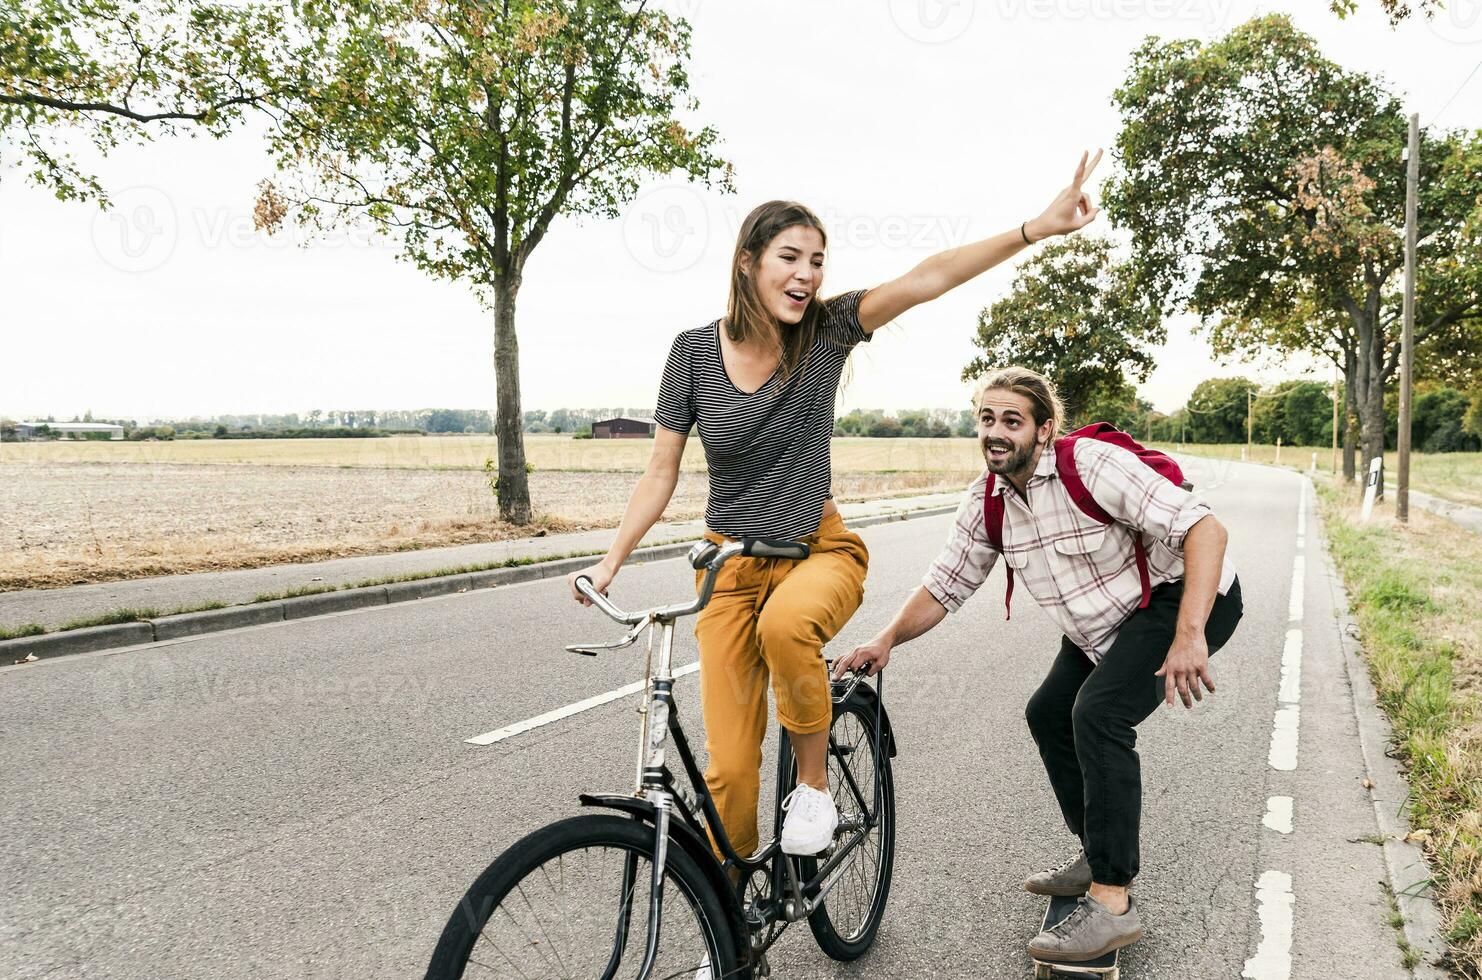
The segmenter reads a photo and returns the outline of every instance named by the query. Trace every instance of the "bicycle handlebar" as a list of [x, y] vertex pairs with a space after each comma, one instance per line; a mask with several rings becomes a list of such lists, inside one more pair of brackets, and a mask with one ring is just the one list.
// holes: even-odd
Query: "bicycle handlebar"
[[707, 570], [694, 601], [629, 613], [618, 607], [605, 595], [597, 591], [588, 576], [577, 576], [575, 586], [590, 602], [615, 621], [627, 625], [637, 625], [652, 619], [661, 621], [674, 619], [699, 612], [711, 598], [716, 576], [723, 565], [737, 555], [766, 558], [807, 559], [811, 549], [806, 542], [781, 539], [745, 537], [720, 545], [708, 540], [697, 542], [687, 556], [692, 568]]

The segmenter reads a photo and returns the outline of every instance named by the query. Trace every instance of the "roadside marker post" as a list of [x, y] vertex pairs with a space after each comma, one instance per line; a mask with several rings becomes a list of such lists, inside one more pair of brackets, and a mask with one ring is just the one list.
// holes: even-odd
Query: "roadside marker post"
[[1362, 505], [1361, 520], [1366, 522], [1370, 519], [1375, 502], [1382, 464], [1382, 456], [1376, 456], [1371, 461]]

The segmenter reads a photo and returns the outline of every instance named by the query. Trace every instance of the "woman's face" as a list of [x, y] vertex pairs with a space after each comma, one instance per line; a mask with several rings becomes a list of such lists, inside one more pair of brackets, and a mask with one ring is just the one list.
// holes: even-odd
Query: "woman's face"
[[783, 230], [768, 243], [757, 260], [751, 263], [748, 272], [753, 275], [758, 296], [766, 308], [783, 324], [796, 324], [801, 320], [808, 305], [821, 288], [824, 268], [824, 239], [817, 229], [802, 225], [795, 225]]

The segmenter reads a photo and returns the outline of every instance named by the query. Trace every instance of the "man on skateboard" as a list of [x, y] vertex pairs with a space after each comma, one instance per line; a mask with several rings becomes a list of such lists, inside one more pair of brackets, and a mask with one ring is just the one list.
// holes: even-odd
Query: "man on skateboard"
[[1067, 826], [1083, 847], [1058, 866], [1029, 876], [1025, 890], [1047, 896], [1080, 896], [1079, 905], [1063, 922], [1037, 935], [1028, 948], [1036, 959], [1085, 963], [1141, 939], [1144, 929], [1128, 888], [1138, 872], [1141, 781], [1135, 729], [1162, 702], [1172, 708], [1175, 693], [1187, 708], [1215, 690], [1207, 659], [1229, 640], [1242, 614], [1240, 584], [1225, 554], [1227, 533], [1207, 504], [1184, 488], [1176, 464], [1161, 454], [1143, 451], [1124, 434], [1079, 430], [1074, 438], [1057, 440], [1063, 410], [1050, 382], [1031, 370], [1009, 367], [989, 375], [977, 395], [978, 433], [987, 468], [969, 487], [944, 548], [887, 628], [835, 664], [836, 675], [864, 665], [872, 675], [887, 665], [893, 647], [924, 634], [974, 594], [1001, 555], [1007, 566], [1006, 612], [1017, 580], [1064, 633], [1057, 657], [1026, 709], [1026, 718]]

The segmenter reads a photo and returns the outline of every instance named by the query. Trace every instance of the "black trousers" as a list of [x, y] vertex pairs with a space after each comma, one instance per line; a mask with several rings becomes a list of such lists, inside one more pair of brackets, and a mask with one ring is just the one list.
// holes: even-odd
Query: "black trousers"
[[[1139, 871], [1141, 777], [1135, 727], [1151, 715], [1164, 700], [1164, 678], [1153, 676], [1162, 666], [1174, 639], [1178, 609], [1184, 592], [1182, 581], [1165, 583], [1152, 591], [1148, 606], [1131, 614], [1099, 665], [1065, 637], [1050, 671], [1026, 707], [1026, 717], [1068, 828], [1083, 841], [1095, 883], [1128, 886]], [[1228, 641], [1244, 611], [1238, 577], [1226, 595], [1217, 596], [1206, 625], [1205, 638], [1211, 655]], [[1184, 709], [1175, 694], [1176, 709]]]

